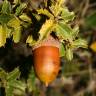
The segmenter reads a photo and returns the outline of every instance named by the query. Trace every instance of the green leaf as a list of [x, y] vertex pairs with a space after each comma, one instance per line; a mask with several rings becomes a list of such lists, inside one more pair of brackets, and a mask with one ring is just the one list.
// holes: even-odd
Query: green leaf
[[0, 47], [4, 46], [5, 45], [7, 36], [6, 31], [6, 27], [1, 25], [0, 26]]
[[60, 46], [60, 57], [66, 56], [65, 55], [65, 49], [63, 43], [61, 43]]
[[89, 27], [90, 28], [96, 27], [96, 12], [95, 12], [89, 16], [85, 19], [85, 25]]
[[17, 7], [15, 14], [17, 16], [22, 14], [23, 10], [27, 7], [26, 3], [21, 3], [19, 7]]
[[27, 81], [27, 85], [30, 93], [31, 92], [34, 90], [35, 90], [36, 85], [35, 84], [36, 77], [34, 71], [34, 69], [32, 68]]
[[65, 7], [65, 9], [64, 7], [61, 14], [61, 18], [65, 21], [63, 22], [68, 22], [73, 20], [75, 16], [74, 13], [75, 12], [69, 12], [68, 8]]
[[0, 68], [0, 79], [3, 80], [1, 79], [6, 80], [7, 76], [7, 74], [4, 70]]
[[31, 23], [31, 18], [29, 17], [24, 13], [18, 17], [23, 21], [25, 21]]
[[39, 9], [37, 10], [38, 14], [42, 14], [48, 16], [48, 17], [52, 17], [53, 19], [53, 15], [46, 9]]
[[26, 43], [30, 44], [29, 45], [29, 46], [33, 46], [36, 42], [31, 35], [29, 35], [26, 41]]
[[54, 20], [48, 19], [50, 20], [46, 20], [46, 21], [42, 26], [39, 32], [40, 36], [39, 35], [39, 40], [42, 40], [48, 36], [52, 31], [54, 23]]
[[21, 37], [21, 27], [17, 27], [17, 29], [16, 27], [13, 33], [13, 40], [16, 44], [17, 43], [20, 41]]
[[72, 42], [74, 43], [70, 44], [72, 45], [72, 48], [80, 48], [78, 47], [87, 48], [88, 46], [88, 44], [86, 40], [80, 38], [78, 39]]
[[60, 22], [60, 23], [57, 24], [56, 29], [56, 33], [58, 37], [62, 40], [67, 40], [72, 41], [72, 36], [71, 35], [73, 30], [66, 24]]
[[13, 80], [15, 81], [11, 81], [9, 82], [9, 86], [15, 88], [13, 89], [17, 89], [24, 92], [26, 87], [26, 85], [23, 81], [17, 80]]
[[20, 27], [21, 21], [16, 17], [12, 18], [7, 24], [9, 27], [13, 27], [14, 29], [18, 27]]
[[6, 95], [7, 96], [14, 96], [13, 93], [14, 88], [10, 86], [7, 85], [5, 89]]
[[68, 48], [67, 48], [65, 52], [66, 59], [70, 61], [73, 59], [73, 53], [72, 49]]
[[8, 82], [15, 80], [20, 76], [20, 72], [18, 68], [15, 69], [11, 72], [8, 74], [7, 78]]
[[11, 12], [11, 5], [9, 1], [5, 0], [4, 1], [2, 7], [1, 13], [2, 12], [4, 14], [10, 14]]
[[10, 20], [14, 17], [12, 15], [2, 14], [0, 16], [0, 22], [1, 24], [5, 24], [9, 22], [9, 20]]

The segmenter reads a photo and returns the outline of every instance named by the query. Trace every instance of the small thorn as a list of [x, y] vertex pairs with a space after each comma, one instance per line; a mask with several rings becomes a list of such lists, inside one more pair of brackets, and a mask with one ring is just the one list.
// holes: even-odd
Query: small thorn
[[46, 81], [45, 86], [48, 87], [48, 83]]

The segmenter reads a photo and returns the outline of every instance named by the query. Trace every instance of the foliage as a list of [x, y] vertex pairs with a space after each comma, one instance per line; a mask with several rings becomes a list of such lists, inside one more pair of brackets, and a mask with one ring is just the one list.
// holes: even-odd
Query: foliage
[[[87, 41], [81, 38], [79, 34], [79, 29], [78, 24], [73, 24], [76, 17], [74, 12], [70, 12], [68, 8], [67, 8], [65, 4], [65, 0], [51, 0], [43, 2], [44, 4], [44, 6], [39, 7], [30, 9], [29, 6], [30, 0], [29, 1], [21, 2], [21, 0], [15, 0], [12, 2], [13, 1], [3, 0], [0, 6], [0, 47], [6, 47], [7, 41], [11, 39], [11, 40], [15, 42], [11, 42], [16, 44], [13, 45], [17, 44], [15, 47], [19, 45], [18, 44], [19, 42], [20, 44], [24, 35], [25, 37], [23, 42], [24, 43], [26, 47], [28, 43], [30, 47], [32, 47], [38, 44], [48, 37], [50, 34], [54, 33], [60, 43], [60, 57], [64, 57], [63, 60], [65, 59], [66, 63], [65, 61], [66, 64], [63, 65], [61, 69], [62, 73], [63, 76], [67, 74], [68, 72], [70, 73], [74, 73], [75, 71], [77, 74], [81, 63], [79, 64], [73, 64], [79, 62], [74, 60], [72, 62], [73, 56], [74, 54], [74, 56], [80, 53], [75, 54], [77, 53], [73, 53], [80, 47], [85, 48], [87, 48]], [[36, 88], [36, 85], [39, 81], [36, 79], [33, 67], [29, 70], [28, 76], [26, 79], [21, 77], [21, 71], [18, 66], [17, 68], [13, 69], [13, 71], [9, 72], [5, 71], [4, 68], [0, 68], [0, 87], [3, 87], [5, 90], [6, 96], [26, 96], [27, 93], [29, 95], [33, 93], [38, 96], [39, 90], [38, 92], [38, 88]], [[86, 23], [90, 26], [91, 22], [93, 25], [94, 19], [92, 22], [87, 19], [90, 19], [91, 17], [91, 16], [87, 18], [84, 20], [90, 21]], [[87, 54], [85, 51], [84, 55]], [[19, 48], [17, 47], [17, 49], [20, 49], [20, 46]], [[26, 67], [28, 66], [30, 65], [26, 65]], [[22, 45], [24, 47], [23, 43]], [[22, 50], [21, 48], [20, 52]], [[13, 58], [12, 56], [11, 60]], [[31, 33], [30, 31], [31, 29]]]

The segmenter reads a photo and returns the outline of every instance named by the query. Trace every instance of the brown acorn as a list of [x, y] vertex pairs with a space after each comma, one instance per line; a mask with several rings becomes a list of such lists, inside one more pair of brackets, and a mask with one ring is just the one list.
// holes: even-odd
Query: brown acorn
[[48, 38], [41, 43], [35, 46], [34, 46], [33, 50], [34, 62], [34, 67], [37, 77], [44, 83], [45, 83], [46, 86], [54, 80], [58, 74], [60, 68], [60, 64], [59, 49], [59, 42], [56, 40], [51, 36], [48, 37]]

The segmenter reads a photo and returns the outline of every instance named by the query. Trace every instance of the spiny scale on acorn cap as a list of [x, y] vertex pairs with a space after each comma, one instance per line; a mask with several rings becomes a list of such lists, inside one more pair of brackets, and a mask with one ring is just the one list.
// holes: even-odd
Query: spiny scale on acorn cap
[[46, 86], [54, 80], [58, 74], [60, 67], [60, 61], [59, 52], [59, 48], [60, 44], [58, 40], [54, 39], [52, 36], [48, 36], [47, 38], [37, 45], [36, 44], [33, 48], [34, 62], [34, 66], [35, 72], [38, 78], [44, 83], [45, 83]]

